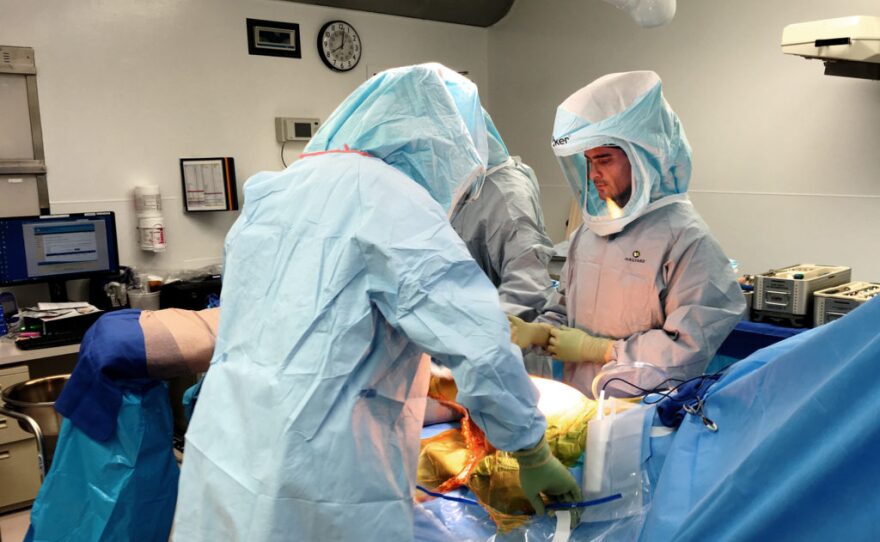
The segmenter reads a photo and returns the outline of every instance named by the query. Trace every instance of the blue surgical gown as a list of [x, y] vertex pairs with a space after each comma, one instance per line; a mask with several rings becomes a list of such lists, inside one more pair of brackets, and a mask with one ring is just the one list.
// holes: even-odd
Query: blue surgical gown
[[458, 384], [459, 399], [496, 447], [510, 451], [534, 445], [544, 433], [546, 422], [536, 408], [537, 393], [526, 377], [519, 351], [509, 342], [509, 329], [495, 291], [449, 223], [443, 207], [420, 185], [384, 161], [354, 152], [338, 152], [304, 158], [281, 173], [256, 175], [245, 186], [245, 209], [227, 237], [222, 314], [215, 353], [189, 428], [174, 530], [174, 540], [361, 540], [404, 541], [412, 538], [412, 496], [429, 369], [420, 354], [425, 351], [451, 368]]

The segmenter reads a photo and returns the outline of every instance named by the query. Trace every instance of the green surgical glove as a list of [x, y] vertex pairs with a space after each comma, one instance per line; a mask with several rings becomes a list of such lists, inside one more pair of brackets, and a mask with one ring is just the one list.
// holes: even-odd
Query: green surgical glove
[[552, 326], [548, 324], [529, 323], [516, 316], [508, 315], [511, 331], [511, 342], [523, 349], [533, 346], [539, 346], [546, 347]]
[[[552, 454], [544, 436], [535, 447], [513, 453], [519, 464], [519, 470], [520, 482], [525, 495], [537, 513], [543, 515], [545, 511], [545, 502], [542, 495], [546, 498], [548, 503], [577, 503], [583, 499], [581, 491], [575, 479], [564, 465]], [[572, 529], [578, 524], [580, 513], [579, 508], [571, 508]]]
[[593, 336], [579, 329], [564, 327], [551, 329], [547, 349], [554, 358], [564, 362], [583, 362], [606, 363], [610, 358], [613, 341], [609, 339]]

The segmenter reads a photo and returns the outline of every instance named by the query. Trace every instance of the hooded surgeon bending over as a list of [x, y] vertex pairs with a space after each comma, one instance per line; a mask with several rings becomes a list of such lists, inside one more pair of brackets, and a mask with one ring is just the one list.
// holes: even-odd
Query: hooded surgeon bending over
[[300, 159], [281, 173], [258, 173], [245, 184], [245, 208], [226, 238], [222, 313], [214, 355], [188, 430], [173, 536], [176, 541], [364, 540], [403, 541], [412, 539], [412, 498], [429, 369], [419, 356], [425, 351], [451, 369], [458, 386], [458, 398], [495, 447], [514, 452], [519, 459], [522, 485], [537, 511], [544, 511], [543, 502], [572, 502], [581, 499], [576, 481], [550, 453], [544, 438], [546, 420], [536, 409], [537, 393], [528, 379], [496, 292], [448, 221], [447, 211], [481, 180], [487, 163], [486, 127], [475, 85], [441, 65], [430, 64], [384, 71], [357, 88], [325, 122]]

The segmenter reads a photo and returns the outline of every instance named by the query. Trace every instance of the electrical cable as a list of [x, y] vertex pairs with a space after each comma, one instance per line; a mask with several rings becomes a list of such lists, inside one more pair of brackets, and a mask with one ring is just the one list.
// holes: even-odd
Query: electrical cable
[[[709, 375], [702, 375], [683, 381], [676, 379], [667, 379], [651, 390], [647, 390], [628, 381], [618, 377], [614, 377], [605, 382], [602, 387], [603, 394], [607, 385], [616, 380], [632, 387], [646, 394], [656, 394], [661, 396], [657, 400], [648, 401], [646, 396], [642, 403], [650, 405], [658, 404], [664, 400], [669, 400], [677, 403], [681, 403], [684, 410], [689, 414], [699, 416], [707, 429], [712, 432], [716, 432], [718, 428], [717, 424], [706, 416], [703, 412], [703, 402], [702, 397], [698, 396], [695, 405], [688, 403], [692, 398], [685, 400], [672, 399], [672, 395], [680, 388], [691, 382], [710, 379], [717, 380], [723, 372], [723, 370]], [[681, 382], [669, 390], [661, 390], [661, 386], [671, 381], [676, 381]]]
[[[680, 379], [668, 378], [653, 388], [649, 389], [643, 388], [631, 382], [620, 377], [612, 377], [603, 383], [601, 390], [604, 391], [610, 383], [617, 381], [621, 382], [641, 392], [646, 395], [651, 394], [658, 394], [667, 396], [675, 391], [680, 386], [686, 383], [688, 381], [681, 381]], [[667, 390], [663, 387], [666, 383], [677, 382], [679, 383], [674, 388]]]
[[287, 167], [287, 165], [284, 158], [284, 149], [286, 145], [287, 141], [283, 141], [285, 142], [282, 142], [281, 151], [281, 161], [285, 168]]
[[[647, 395], [652, 394], [660, 395], [662, 397], [655, 401], [645, 401], [645, 404], [656, 404], [664, 399], [669, 398], [681, 387], [691, 382], [706, 379], [714, 379], [720, 376], [723, 370], [710, 375], [702, 375], [688, 379], [683, 381], [679, 379], [672, 378], [668, 378], [653, 388], [649, 389], [643, 388], [620, 377], [615, 377], [611, 378], [604, 383], [601, 389], [604, 391], [609, 384], [615, 381], [621, 382]], [[663, 388], [664, 385], [672, 382], [677, 382], [679, 383], [670, 389]]]

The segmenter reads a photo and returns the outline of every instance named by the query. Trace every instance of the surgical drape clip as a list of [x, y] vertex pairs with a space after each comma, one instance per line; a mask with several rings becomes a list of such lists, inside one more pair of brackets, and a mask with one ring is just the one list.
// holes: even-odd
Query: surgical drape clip
[[683, 409], [686, 413], [700, 417], [705, 427], [712, 432], [717, 432], [718, 428], [716, 424], [703, 413], [704, 404], [701, 397], [697, 397], [694, 402], [683, 405]]

